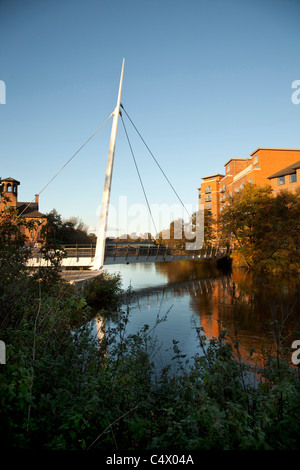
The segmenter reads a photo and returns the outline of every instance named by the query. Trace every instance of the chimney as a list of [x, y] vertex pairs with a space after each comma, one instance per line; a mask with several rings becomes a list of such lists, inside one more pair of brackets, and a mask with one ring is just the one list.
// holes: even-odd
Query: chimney
[[39, 202], [39, 195], [37, 194], [35, 194], [35, 203], [38, 204]]

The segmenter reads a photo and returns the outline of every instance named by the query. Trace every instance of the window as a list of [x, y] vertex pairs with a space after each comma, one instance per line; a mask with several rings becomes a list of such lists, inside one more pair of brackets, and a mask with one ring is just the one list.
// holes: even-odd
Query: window
[[227, 168], [227, 173], [229, 173], [230, 169], [230, 165], [228, 165]]
[[298, 182], [297, 181], [297, 174], [295, 173], [293, 174], [291, 174], [290, 177], [290, 183]]
[[250, 179], [249, 182], [250, 183], [252, 184], [253, 183], [253, 179]]
[[258, 161], [258, 155], [256, 155], [255, 154], [253, 163], [256, 164]]
[[205, 206], [205, 209], [211, 209], [212, 208], [212, 204], [211, 203], [207, 203]]
[[285, 183], [285, 176], [282, 176], [278, 177], [278, 185], [284, 185]]

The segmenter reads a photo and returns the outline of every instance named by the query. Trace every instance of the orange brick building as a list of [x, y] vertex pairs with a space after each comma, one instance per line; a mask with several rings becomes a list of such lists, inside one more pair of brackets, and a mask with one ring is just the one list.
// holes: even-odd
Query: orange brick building
[[283, 189], [286, 189], [292, 191], [299, 187], [300, 177], [300, 160], [295, 163], [286, 167], [278, 172], [268, 177], [271, 186], [275, 194]]
[[10, 177], [0, 180], [0, 211], [3, 211], [5, 207], [10, 206], [14, 207], [25, 221], [32, 221], [37, 222], [36, 229], [30, 230], [24, 227], [23, 232], [28, 240], [27, 244], [33, 245], [41, 242], [40, 234], [42, 226], [46, 224], [47, 220], [46, 216], [39, 211], [39, 199], [38, 195], [35, 195], [35, 202], [18, 202], [18, 187], [20, 182]]
[[202, 177], [203, 181], [198, 189], [198, 202], [204, 204], [205, 209], [212, 210], [212, 215], [217, 221], [222, 210], [226, 203], [226, 196], [231, 195], [243, 188], [245, 183], [252, 183], [260, 186], [271, 185], [275, 194], [282, 189], [294, 190], [299, 187], [300, 177], [300, 167], [299, 163], [300, 153], [300, 149], [258, 148], [247, 158], [232, 158], [225, 163], [225, 174], [214, 174], [206, 177]]
[[225, 177], [221, 174], [214, 174], [209, 176], [203, 177], [203, 183], [201, 184], [201, 188], [199, 188], [199, 204], [201, 203], [205, 205], [205, 209], [211, 210], [214, 218], [216, 218], [220, 210], [220, 200], [219, 185], [220, 181]]

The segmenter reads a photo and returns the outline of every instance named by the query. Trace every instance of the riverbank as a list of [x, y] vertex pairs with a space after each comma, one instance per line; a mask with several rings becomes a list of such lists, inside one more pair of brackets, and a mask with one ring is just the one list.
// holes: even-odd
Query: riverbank
[[[137, 287], [153, 286], [152, 299], [158, 294], [158, 303], [148, 304], [147, 294], [139, 304], [114, 309], [114, 317], [105, 316], [96, 324], [102, 330], [95, 332], [95, 322], [90, 322], [91, 311], [82, 292], [49, 272], [37, 278], [18, 269], [18, 275], [0, 277], [2, 307], [6, 315], [1, 317], [0, 336], [6, 345], [6, 364], [0, 367], [1, 380], [0, 439], [5, 449], [48, 450], [79, 450], [92, 449], [105, 451], [122, 450], [167, 450], [174, 447], [178, 450], [279, 449], [300, 449], [300, 414], [299, 374], [283, 347], [277, 343], [275, 351], [266, 349], [259, 370], [259, 386], [254, 387], [244, 379], [249, 372], [248, 366], [240, 359], [250, 325], [255, 325], [254, 337], [260, 332], [260, 320], [267, 314], [263, 307], [270, 302], [263, 285], [254, 284], [240, 273], [222, 274], [216, 267], [190, 262], [167, 263], [124, 266], [123, 283]], [[97, 301], [109, 292], [109, 285], [115, 294], [119, 279], [110, 272], [112, 282], [99, 286]], [[279, 288], [269, 293], [275, 302], [286, 302], [287, 291]], [[170, 291], [159, 292], [154, 289], [163, 279], [174, 291], [174, 298], [168, 296]], [[198, 347], [186, 354], [173, 329], [176, 322], [181, 341], [186, 338], [186, 345]], [[162, 357], [162, 345], [172, 355], [157, 368], [154, 361]], [[224, 325], [235, 335], [237, 322], [241, 325], [234, 343], [226, 336]], [[157, 340], [160, 327], [164, 327], [170, 343]], [[271, 310], [267, 320], [274, 318]], [[214, 339], [207, 338], [209, 330]]]

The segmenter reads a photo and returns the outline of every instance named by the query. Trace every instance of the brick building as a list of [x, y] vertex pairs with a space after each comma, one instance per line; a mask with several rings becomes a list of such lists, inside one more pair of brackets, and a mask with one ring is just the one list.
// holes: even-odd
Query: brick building
[[218, 220], [220, 214], [226, 203], [226, 197], [243, 188], [245, 183], [252, 183], [260, 186], [271, 185], [274, 194], [283, 189], [294, 190], [299, 187], [300, 177], [300, 167], [299, 163], [300, 153], [300, 149], [258, 148], [247, 158], [232, 158], [225, 163], [225, 171], [223, 175], [219, 173], [204, 177], [202, 177], [203, 181], [198, 189], [198, 202], [204, 204], [205, 208], [211, 210], [215, 220]]
[[276, 194], [279, 190], [285, 189], [293, 191], [295, 188], [299, 187], [300, 177], [300, 160], [293, 164], [288, 166], [284, 168], [278, 172], [268, 177], [273, 190]]
[[32, 221], [37, 222], [37, 228], [34, 230], [29, 230], [24, 227], [23, 232], [27, 238], [29, 244], [33, 245], [41, 242], [40, 234], [42, 226], [47, 223], [47, 219], [45, 215], [39, 211], [39, 199], [38, 195], [35, 195], [35, 202], [22, 202], [18, 201], [18, 187], [20, 182], [10, 177], [0, 180], [0, 212], [4, 210], [5, 207], [9, 206], [13, 207], [17, 210], [21, 217], [28, 221]]

